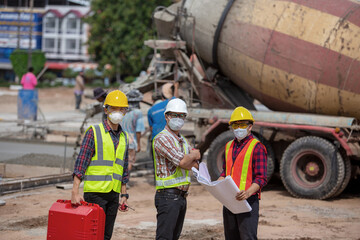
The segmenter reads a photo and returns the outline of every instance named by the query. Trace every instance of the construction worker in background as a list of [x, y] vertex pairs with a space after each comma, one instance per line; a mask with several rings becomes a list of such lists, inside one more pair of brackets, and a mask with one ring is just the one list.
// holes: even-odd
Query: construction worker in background
[[141, 151], [141, 140], [140, 142], [141, 134], [145, 131], [145, 127], [143, 115], [140, 109], [140, 103], [143, 98], [143, 94], [138, 90], [132, 90], [126, 94], [128, 99], [129, 105], [129, 110], [123, 119], [121, 125], [126, 132], [128, 133], [129, 137], [129, 174], [136, 160], [136, 153]]
[[156, 239], [179, 239], [182, 230], [187, 206], [186, 196], [187, 197], [190, 184], [189, 170], [193, 167], [198, 168], [198, 160], [201, 158], [199, 149], [192, 149], [185, 138], [179, 132], [183, 126], [187, 113], [187, 107], [183, 100], [177, 98], [169, 101], [166, 107], [165, 113], [166, 125], [164, 129], [155, 137], [153, 142], [154, 158], [154, 163], [156, 171], [156, 184], [155, 205], [157, 209], [157, 222]]
[[161, 131], [163, 130], [166, 124], [166, 121], [164, 116], [164, 112], [167, 104], [168, 104], [169, 100], [175, 97], [179, 97], [178, 94], [179, 82], [175, 82], [174, 84], [171, 83], [167, 83], [162, 86], [161, 91], [162, 97], [162, 101], [153, 105], [148, 111], [147, 116], [148, 114], [148, 121], [151, 132], [151, 140]]
[[104, 111], [102, 111], [103, 106], [107, 95], [107, 92], [105, 91], [100, 87], [93, 89], [93, 99], [96, 99], [99, 103], [100, 105], [100, 107], [98, 107], [99, 105], [96, 105], [93, 107], [94, 111], [93, 115], [91, 117], [98, 113], [102, 112], [103, 113], [102, 120], [104, 121], [107, 117]]
[[93, 99], [95, 99], [100, 103], [104, 103], [105, 100], [107, 95], [107, 92], [105, 91], [100, 87], [96, 88], [93, 91]]
[[223, 179], [230, 174], [240, 191], [234, 196], [228, 197], [235, 197], [238, 201], [247, 200], [253, 210], [246, 213], [234, 214], [224, 206], [223, 209], [223, 217], [225, 237], [226, 240], [251, 239], [257, 239], [257, 232], [259, 216], [259, 207], [260, 191], [267, 183], [267, 152], [265, 147], [252, 135], [251, 130], [254, 122], [255, 122], [250, 111], [243, 107], [237, 107], [232, 113], [229, 123], [230, 127], [234, 134], [234, 139], [226, 143], [223, 166], [223, 170], [218, 180]]
[[80, 109], [80, 105], [82, 100], [82, 96], [84, 92], [85, 86], [85, 84], [83, 75], [84, 73], [82, 69], [77, 76], [75, 80], [74, 94], [75, 96], [75, 107], [76, 109]]
[[[73, 175], [74, 178], [71, 199], [72, 204], [78, 204], [85, 199], [86, 202], [94, 203], [103, 208], [106, 216], [105, 225], [105, 233], [104, 240], [111, 239], [118, 208], [121, 211], [127, 211], [127, 207], [121, 209], [123, 203], [126, 207], [129, 196], [127, 192], [126, 185], [129, 179], [128, 172], [128, 151], [129, 139], [128, 135], [119, 124], [126, 113], [128, 108], [128, 101], [126, 95], [118, 89], [109, 93], [106, 98], [104, 104], [104, 110], [107, 115], [107, 119], [100, 124], [90, 126], [86, 131], [79, 154], [75, 163]], [[82, 180], [84, 180], [84, 199], [79, 193], [79, 186]]]
[[25, 90], [34, 90], [37, 84], [37, 79], [35, 75], [33, 73], [34, 70], [33, 67], [29, 67], [28, 72], [22, 76], [21, 83], [21, 84]]

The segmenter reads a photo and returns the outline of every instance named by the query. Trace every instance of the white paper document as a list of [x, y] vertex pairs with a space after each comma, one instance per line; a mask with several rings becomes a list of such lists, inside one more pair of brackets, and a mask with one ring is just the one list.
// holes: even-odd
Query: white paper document
[[193, 167], [192, 170], [198, 182], [203, 185], [206, 189], [208, 191], [219, 201], [228, 209], [235, 214], [247, 212], [250, 212], [252, 209], [246, 200], [239, 201], [235, 199], [236, 193], [240, 191], [231, 177], [232, 176], [227, 176], [225, 179], [217, 181], [212, 182], [207, 168], [206, 164], [201, 162], [199, 165], [199, 170]]

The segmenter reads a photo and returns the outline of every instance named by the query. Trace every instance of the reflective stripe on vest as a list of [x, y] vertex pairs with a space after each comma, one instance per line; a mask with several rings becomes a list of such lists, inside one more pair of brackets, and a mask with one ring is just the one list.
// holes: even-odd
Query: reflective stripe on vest
[[[189, 175], [189, 171], [181, 168], [182, 167], [177, 166], [174, 174], [170, 176], [165, 178], [161, 178], [156, 174], [155, 174], [156, 180], [156, 189], [160, 189], [178, 187], [178, 186], [187, 185], [191, 183], [191, 179]], [[181, 135], [180, 134], [181, 137], [184, 141], [183, 145], [184, 153], [187, 154], [189, 153], [189, 145], [186, 139], [186, 138]], [[175, 145], [179, 148], [181, 148], [179, 145], [178, 140], [171, 134], [167, 134], [167, 136], [170, 136], [174, 141]], [[154, 158], [155, 173], [156, 173], [156, 158], [154, 144], [154, 140], [152, 146]], [[168, 132], [165, 128], [164, 130], [160, 132], [157, 136], [161, 134], [166, 131]], [[154, 139], [155, 140], [155, 136]]]
[[95, 152], [85, 173], [84, 182], [84, 192], [100, 192], [104, 193], [109, 192], [112, 190], [119, 193], [121, 189], [121, 184], [123, 172], [124, 162], [127, 153], [128, 143], [128, 136], [126, 132], [121, 132], [117, 149], [115, 151], [113, 142], [109, 132], [105, 132], [104, 124], [98, 124], [100, 125], [90, 126], [88, 129], [92, 128], [94, 132]]
[[234, 139], [226, 144], [225, 152], [226, 160], [226, 175], [230, 175], [233, 179], [235, 183], [239, 188], [241, 190], [247, 190], [251, 186], [252, 182], [252, 161], [253, 151], [256, 145], [259, 141], [257, 139], [253, 138], [245, 145], [234, 161], [233, 160], [233, 155]]

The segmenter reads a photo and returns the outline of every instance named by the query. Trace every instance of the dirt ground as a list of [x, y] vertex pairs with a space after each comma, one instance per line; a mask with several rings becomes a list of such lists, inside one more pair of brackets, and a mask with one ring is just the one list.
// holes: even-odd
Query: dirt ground
[[[290, 196], [282, 185], [278, 175], [275, 175], [264, 189], [260, 203], [260, 217], [258, 231], [258, 239], [301, 239], [305, 240], [320, 239], [360, 239], [360, 180], [351, 181], [347, 189], [338, 198], [325, 201], [315, 200], [297, 199]], [[60, 189], [52, 185], [46, 187], [0, 196], [0, 200], [6, 201], [5, 205], [0, 207], [0, 240], [31, 240], [46, 239], [47, 227], [47, 218], [50, 207], [58, 199], [70, 199], [70, 189]], [[130, 210], [124, 214], [119, 211], [112, 240], [130, 239], [154, 239], [156, 227], [156, 210], [154, 204], [154, 192], [153, 179], [151, 175], [140, 177], [132, 177], [130, 181], [132, 186], [128, 191], [130, 195], [129, 204], [135, 211]], [[188, 199], [188, 207], [181, 239], [224, 239], [222, 220], [222, 205], [214, 198], [199, 184], [193, 182]], [[57, 111], [74, 111], [74, 97], [70, 88], [59, 88], [55, 89], [39, 89], [40, 106], [44, 114]], [[16, 95], [6, 94], [0, 94], [0, 113], [16, 114]], [[94, 102], [90, 99], [84, 99], [84, 104]], [[11, 92], [7, 89], [0, 88], [0, 92]]]

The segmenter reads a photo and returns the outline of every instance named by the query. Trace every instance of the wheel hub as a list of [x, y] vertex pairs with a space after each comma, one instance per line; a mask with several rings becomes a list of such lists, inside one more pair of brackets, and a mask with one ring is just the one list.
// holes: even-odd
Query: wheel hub
[[310, 162], [306, 164], [306, 174], [310, 175], [311, 176], [316, 176], [319, 172], [319, 168], [318, 164], [317, 164], [314, 162]]

